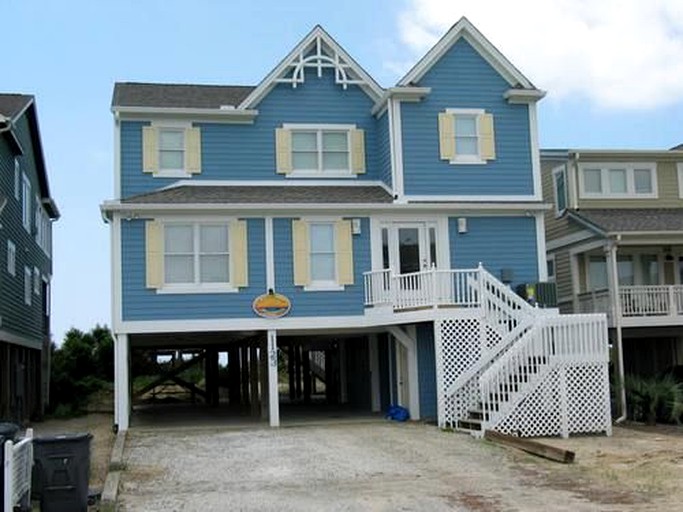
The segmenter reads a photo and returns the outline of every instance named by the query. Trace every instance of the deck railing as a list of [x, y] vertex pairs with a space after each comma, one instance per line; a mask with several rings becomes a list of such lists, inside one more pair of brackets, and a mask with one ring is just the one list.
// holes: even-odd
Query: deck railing
[[[640, 317], [683, 317], [683, 285], [637, 285], [633, 286], [619, 286], [620, 309], [621, 316], [625, 318]], [[610, 294], [606, 289], [578, 294], [579, 312], [584, 313], [612, 312], [612, 306]]]

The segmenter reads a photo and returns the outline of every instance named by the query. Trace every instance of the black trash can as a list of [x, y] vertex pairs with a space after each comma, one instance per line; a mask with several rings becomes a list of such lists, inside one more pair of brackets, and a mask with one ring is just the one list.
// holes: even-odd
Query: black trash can
[[6, 441], [10, 441], [14, 442], [18, 441], [18, 435], [20, 427], [14, 423], [0, 422], [0, 512], [5, 512], [2, 511], [4, 500], [4, 461], [5, 463], [4, 454], [4, 446]]
[[86, 512], [88, 505], [88, 490], [90, 467], [90, 452], [91, 434], [70, 434], [48, 437], [34, 438], [34, 462], [32, 478], [32, 495], [40, 501], [40, 512]]

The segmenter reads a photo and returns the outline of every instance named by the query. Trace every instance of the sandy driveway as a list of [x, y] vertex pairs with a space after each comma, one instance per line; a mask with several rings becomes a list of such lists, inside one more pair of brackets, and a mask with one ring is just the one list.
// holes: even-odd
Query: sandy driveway
[[[582, 451], [577, 448], [577, 464], [565, 466], [475, 440], [463, 434], [441, 432], [435, 427], [417, 424], [374, 423], [366, 424], [216, 432], [171, 430], [130, 432], [126, 450], [127, 470], [123, 473], [120, 497], [121, 511], [156, 511], [297, 510], [423, 510], [433, 512], [451, 510], [493, 511], [533, 511], [658, 510], [679, 502], [675, 494], [665, 493], [659, 488], [639, 488], [630, 480], [622, 481], [609, 471], [602, 475], [594, 471], [588, 447], [584, 455], [588, 465], [581, 462]], [[595, 448], [622, 440], [627, 431], [618, 428], [613, 438], [582, 438], [568, 441]], [[673, 476], [682, 474], [680, 465]]]

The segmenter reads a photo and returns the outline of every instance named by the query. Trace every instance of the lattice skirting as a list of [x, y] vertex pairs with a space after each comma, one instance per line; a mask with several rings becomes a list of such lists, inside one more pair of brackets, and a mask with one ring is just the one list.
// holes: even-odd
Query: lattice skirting
[[611, 436], [611, 419], [608, 370], [606, 363], [584, 363], [554, 368], [536, 388], [512, 411], [493, 428], [499, 432], [522, 437], [563, 436], [579, 433], [605, 433]]

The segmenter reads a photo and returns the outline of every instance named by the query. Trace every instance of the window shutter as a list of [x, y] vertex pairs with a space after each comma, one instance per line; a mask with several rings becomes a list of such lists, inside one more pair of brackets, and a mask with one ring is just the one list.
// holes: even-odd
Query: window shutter
[[444, 160], [450, 160], [454, 159], [456, 153], [455, 142], [455, 132], [454, 130], [455, 116], [448, 113], [442, 112], [438, 114], [439, 137], [440, 149], [440, 158]]
[[157, 221], [150, 220], [146, 222], [146, 284], [147, 288], [160, 288], [163, 284], [163, 225]]
[[354, 283], [353, 254], [353, 248], [351, 220], [340, 220], [335, 223], [337, 276], [338, 285], [349, 285]]
[[354, 129], [350, 131], [351, 137], [351, 150], [352, 172], [355, 174], [362, 174], [366, 172], [365, 161], [365, 149], [364, 130], [360, 129]]
[[292, 172], [291, 138], [291, 131], [283, 128], [276, 128], [275, 132], [276, 134], [276, 172], [282, 174], [287, 174]]
[[293, 252], [294, 278], [294, 284], [298, 286], [307, 286], [310, 282], [310, 245], [308, 225], [306, 221], [298, 220], [294, 220], [292, 224]]
[[145, 126], [142, 128], [143, 142], [143, 172], [154, 173], [158, 171], [158, 131], [156, 127], [150, 126]]
[[232, 263], [232, 267], [230, 275], [230, 282], [232, 286], [237, 288], [248, 286], [248, 265], [247, 232], [247, 223], [243, 220], [235, 220], [230, 223], [230, 259]]
[[482, 159], [487, 160], [493, 160], [496, 158], [495, 147], [495, 142], [493, 120], [493, 114], [480, 114], [478, 117], [479, 134], [480, 142], [480, 154]]
[[193, 127], [185, 130], [185, 147], [186, 151], [185, 158], [185, 171], [191, 174], [197, 174], [201, 173], [201, 130], [197, 127]]

